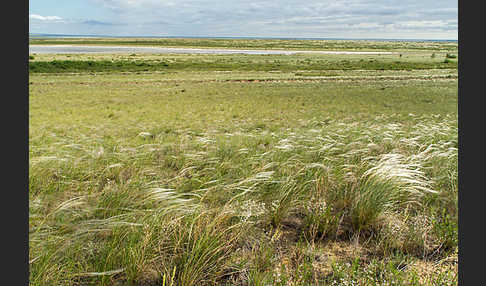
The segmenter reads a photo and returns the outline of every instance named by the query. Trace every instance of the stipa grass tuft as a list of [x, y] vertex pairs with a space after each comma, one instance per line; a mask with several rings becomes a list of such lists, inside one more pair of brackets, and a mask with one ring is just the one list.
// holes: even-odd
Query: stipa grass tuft
[[426, 193], [437, 193], [430, 188], [431, 183], [420, 169], [420, 165], [416, 163], [408, 163], [403, 155], [397, 154], [386, 154], [381, 157], [376, 165], [368, 170], [363, 174], [355, 195], [351, 213], [353, 226], [359, 230], [369, 228], [373, 225], [380, 216], [390, 211], [395, 211], [400, 207], [405, 207], [411, 204], [420, 204], [420, 198]]
[[156, 263], [165, 277], [170, 277], [171, 270], [174, 271], [172, 277], [166, 281], [170, 283], [176, 283], [176, 285], [211, 285], [215, 284], [231, 271], [231, 254], [234, 250], [242, 234], [242, 224], [233, 222], [234, 213], [231, 211], [221, 211], [223, 212], [206, 211], [195, 214], [182, 220], [178, 224], [174, 224], [161, 235], [159, 242], [160, 253], [156, 259]]

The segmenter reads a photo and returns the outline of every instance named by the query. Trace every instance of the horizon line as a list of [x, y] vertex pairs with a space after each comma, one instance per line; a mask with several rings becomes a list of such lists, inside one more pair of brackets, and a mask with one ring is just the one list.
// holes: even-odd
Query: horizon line
[[54, 37], [95, 37], [104, 38], [102, 37], [111, 38], [207, 38], [211, 38], [216, 39], [220, 38], [237, 39], [241, 38], [250, 39], [273, 39], [296, 40], [373, 40], [396, 41], [453, 41], [457, 42], [459, 39], [441, 39], [419, 38], [356, 38], [348, 37], [350, 38], [328, 37], [289, 37], [267, 36], [186, 36], [171, 36], [167, 35], [163, 36], [149, 35], [142, 36], [142, 35], [133, 36], [121, 35], [112, 35], [90, 34], [65, 34], [43, 33], [33, 33], [29, 32], [29, 39], [33, 35], [41, 36]]

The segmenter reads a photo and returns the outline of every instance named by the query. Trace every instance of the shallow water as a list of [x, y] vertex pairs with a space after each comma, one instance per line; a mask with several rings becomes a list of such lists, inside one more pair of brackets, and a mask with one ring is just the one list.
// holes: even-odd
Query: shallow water
[[58, 45], [29, 45], [29, 54], [73, 54], [96, 53], [138, 53], [161, 54], [231, 54], [259, 54], [263, 55], [270, 54], [283, 54], [287, 55], [299, 53], [309, 53], [332, 54], [392, 54], [392, 52], [364, 52], [330, 51], [297, 51], [275, 50], [242, 50], [220, 49], [216, 49], [210, 48], [206, 49], [186, 48], [145, 47], [121, 46], [108, 46]]

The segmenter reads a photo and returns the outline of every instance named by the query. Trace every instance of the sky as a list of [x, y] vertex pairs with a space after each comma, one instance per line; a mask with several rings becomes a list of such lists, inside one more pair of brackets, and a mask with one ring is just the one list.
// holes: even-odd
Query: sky
[[405, 39], [458, 40], [458, 0], [292, 0], [73, 0], [65, 1], [43, 0], [29, 0], [29, 33], [123, 36], [132, 36], [251, 37], [380, 39]]

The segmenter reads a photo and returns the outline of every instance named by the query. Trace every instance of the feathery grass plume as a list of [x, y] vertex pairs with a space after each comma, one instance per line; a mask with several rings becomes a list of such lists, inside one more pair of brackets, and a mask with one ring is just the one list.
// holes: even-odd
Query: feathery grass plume
[[56, 156], [38, 156], [40, 157], [30, 158], [30, 164], [34, 165], [38, 163], [46, 162], [51, 161], [65, 162], [69, 160], [66, 158], [60, 158]]
[[152, 188], [144, 193], [141, 200], [137, 203], [141, 206], [145, 206], [151, 209], [157, 213], [176, 213], [182, 215], [186, 214], [190, 214], [197, 210], [200, 206], [198, 202], [201, 198], [198, 194], [192, 193], [176, 193], [174, 189], [158, 188]]
[[67, 200], [61, 203], [52, 211], [50, 215], [54, 215], [59, 212], [68, 210], [73, 209], [76, 207], [84, 206], [86, 203], [86, 196], [82, 196], [78, 197], [75, 197]]
[[[29, 240], [35, 241], [41, 244], [48, 241], [44, 240], [50, 236], [50, 241], [54, 241], [57, 236], [62, 237], [63, 233], [72, 229], [71, 223], [85, 217], [92, 209], [86, 202], [86, 196], [81, 196], [77, 197], [74, 197], [61, 203], [51, 211], [43, 215], [39, 213], [36, 217], [36, 220], [31, 220], [31, 223], [29, 231]], [[40, 207], [39, 203], [38, 207]]]
[[375, 223], [379, 216], [389, 211], [395, 210], [400, 206], [412, 204], [420, 204], [420, 200], [423, 195], [427, 193], [436, 193], [436, 191], [430, 188], [431, 184], [429, 180], [420, 169], [421, 164], [413, 162], [408, 162], [402, 154], [391, 154], [383, 154], [374, 167], [369, 169], [361, 176], [352, 208], [351, 214], [354, 227], [359, 230], [371, 228]]
[[79, 273], [72, 276], [74, 277], [79, 276], [84, 277], [103, 276], [110, 276], [116, 274], [121, 273], [126, 269], [123, 268], [119, 269], [113, 270], [101, 272], [93, 272]]
[[276, 171], [263, 171], [256, 174], [248, 178], [246, 178], [238, 182], [224, 186], [224, 189], [229, 190], [236, 190], [241, 192], [231, 197], [227, 203], [230, 204], [238, 198], [246, 195], [253, 192], [257, 191], [257, 186], [262, 184], [275, 182], [271, 180], [273, 175]]
[[78, 223], [77, 228], [73, 235], [79, 238], [80, 237], [85, 235], [89, 235], [90, 233], [103, 232], [111, 232], [114, 228], [134, 226], [140, 227], [144, 225], [141, 223], [136, 223], [129, 220], [134, 220], [134, 215], [130, 213], [126, 214], [122, 214], [114, 216], [104, 219], [94, 219], [86, 220], [82, 222]]

